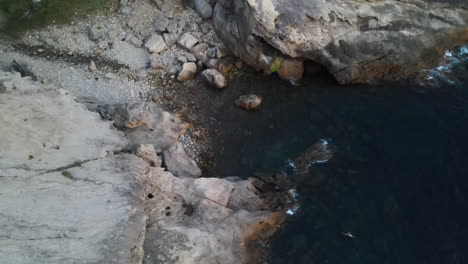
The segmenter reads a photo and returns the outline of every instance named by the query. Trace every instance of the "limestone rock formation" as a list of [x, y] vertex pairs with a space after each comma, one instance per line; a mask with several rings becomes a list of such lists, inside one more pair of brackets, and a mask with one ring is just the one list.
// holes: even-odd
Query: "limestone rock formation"
[[[174, 116], [149, 103], [143, 103], [101, 108], [102, 116], [113, 120], [127, 135], [128, 140], [108, 122], [100, 119], [98, 114], [90, 112], [65, 90], [47, 86], [16, 74], [0, 72], [0, 134], [0, 238], [0, 258], [2, 263], [40, 264], [55, 263], [113, 264], [162, 263], [252, 263], [261, 248], [258, 243], [270, 237], [284, 219], [284, 206], [293, 199], [282, 186], [260, 190], [251, 181], [232, 177], [224, 179], [178, 177], [161, 167], [156, 151], [166, 144], [182, 148], [173, 136], [180, 131], [170, 124], [179, 124]], [[131, 132], [140, 129], [155, 132], [146, 138], [150, 145], [144, 145], [142, 137], [130, 137]], [[125, 147], [138, 139], [137, 155], [122, 153]], [[270, 200], [283, 202], [271, 204]]]
[[89, 112], [84, 106], [75, 102], [73, 97], [62, 90], [37, 85], [19, 75], [1, 72], [0, 82], [7, 89], [0, 96], [1, 125], [0, 152], [0, 224], [0, 257], [2, 263], [140, 263], [143, 256], [140, 254], [146, 218], [144, 214], [143, 203], [147, 187], [148, 176], [145, 172], [146, 163], [135, 156], [123, 154], [113, 155], [113, 151], [118, 151], [127, 143], [122, 133], [110, 129], [110, 124], [101, 120], [98, 114]]
[[441, 0], [393, 0], [371, 1], [318, 0], [223, 0], [216, 3], [213, 16], [213, 24], [220, 38], [234, 53], [248, 64], [266, 72], [279, 72], [281, 77], [287, 79], [297, 79], [302, 73], [302, 60], [310, 60], [324, 65], [341, 84], [354, 83], [364, 83], [383, 78], [396, 79], [404, 77], [421, 69], [431, 67], [437, 64], [446, 50], [468, 42], [468, 2], [460, 0], [453, 1]]

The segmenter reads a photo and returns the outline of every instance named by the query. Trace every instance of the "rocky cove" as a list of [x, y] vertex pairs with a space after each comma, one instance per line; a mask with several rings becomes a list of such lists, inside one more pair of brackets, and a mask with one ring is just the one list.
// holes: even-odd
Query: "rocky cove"
[[[459, 1], [180, 1], [82, 1], [68, 7], [63, 1], [29, 1], [22, 13], [2, 10], [3, 31], [9, 33], [1, 37], [0, 136], [0, 257], [7, 263], [466, 263], [467, 228], [466, 223], [467, 165], [467, 58], [466, 3]], [[64, 19], [33, 10], [66, 9]], [[19, 36], [10, 32], [15, 24], [24, 25]]]

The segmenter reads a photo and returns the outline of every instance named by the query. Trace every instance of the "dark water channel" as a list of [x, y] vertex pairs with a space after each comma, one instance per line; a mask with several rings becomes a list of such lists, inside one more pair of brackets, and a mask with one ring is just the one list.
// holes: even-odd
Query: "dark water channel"
[[[295, 87], [274, 77], [263, 77], [256, 74], [244, 74], [228, 88], [237, 92], [226, 92], [208, 101], [219, 125], [219, 135], [216, 139], [216, 173], [224, 175], [250, 176], [257, 172], [284, 171], [296, 182], [300, 206], [271, 244], [271, 263], [337, 264], [346, 263], [367, 264], [432, 263], [436, 264], [468, 263], [468, 75], [467, 52], [458, 55], [466, 60], [453, 65], [443, 66], [431, 73], [423, 86], [416, 85], [414, 80], [382, 85], [339, 86], [325, 74], [308, 75], [301, 86]], [[290, 162], [313, 144], [326, 139], [336, 154], [328, 162], [312, 165], [309, 177], [296, 179]], [[240, 111], [230, 104], [238, 94], [254, 93], [264, 97], [262, 109], [256, 112]]]

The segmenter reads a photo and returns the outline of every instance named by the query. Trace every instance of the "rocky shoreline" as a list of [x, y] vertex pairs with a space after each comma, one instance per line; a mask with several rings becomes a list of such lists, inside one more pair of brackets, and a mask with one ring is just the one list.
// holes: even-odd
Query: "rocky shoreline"
[[[19, 40], [2, 36], [0, 66], [4, 71], [1, 75], [2, 126], [0, 179], [1, 183], [0, 221], [5, 228], [0, 234], [2, 246], [0, 255], [8, 263], [257, 263], [263, 258], [265, 244], [285, 218], [285, 211], [295, 202], [288, 191], [291, 186], [278, 186], [275, 190], [262, 188], [263, 183], [276, 184], [270, 179], [211, 178], [199, 177], [210, 165], [209, 158], [211, 149], [206, 117], [198, 115], [197, 105], [189, 93], [201, 85], [226, 86], [230, 71], [235, 68], [235, 61], [217, 40], [210, 23], [196, 16], [194, 11], [177, 5], [178, 1], [169, 1], [158, 9], [151, 1], [120, 1], [117, 13], [90, 15], [86, 21], [73, 21], [70, 25], [54, 26], [28, 32]], [[150, 33], [159, 25], [162, 31], [167, 31], [170, 25], [177, 25], [172, 33]], [[175, 34], [179, 39], [172, 45], [168, 45], [168, 34]], [[166, 47], [159, 47], [161, 36]]]
[[[0, 257], [9, 263], [259, 263], [264, 259], [265, 247], [295, 203], [292, 183], [285, 174], [265, 174], [244, 178], [210, 174], [214, 152], [211, 137], [213, 133], [221, 133], [210, 111], [228, 105], [250, 110], [259, 110], [263, 97], [253, 94], [237, 94], [236, 99], [226, 102], [227, 96], [221, 94], [241, 72], [244, 63], [267, 74], [276, 73], [283, 79], [298, 83], [302, 78], [306, 61], [322, 64], [341, 83], [371, 82], [383, 78], [401, 78], [435, 64], [446, 49], [468, 42], [466, 31], [467, 11], [464, 3], [452, 4], [436, 1], [402, 1], [360, 2], [347, 5], [320, 1], [315, 5], [298, 0], [291, 8], [304, 10], [300, 16], [292, 18], [287, 1], [173, 0], [111, 1], [108, 10], [73, 21], [68, 25], [55, 25], [28, 31], [19, 39], [0, 36], [0, 109], [2, 113], [0, 133], [0, 224], [7, 227], [0, 232]], [[310, 165], [330, 158], [333, 153], [323, 141], [314, 145], [295, 161], [299, 177], [307, 174]], [[375, 18], [388, 11], [402, 16]], [[407, 14], [412, 14], [420, 20], [407, 21]], [[421, 47], [423, 42], [424, 50], [415, 52], [413, 45]], [[349, 14], [350, 7], [360, 12]], [[373, 47], [377, 42], [387, 45]], [[215, 95], [217, 102], [208, 101]]]
[[[8, 228], [2, 229], [0, 237], [2, 259], [9, 263], [236, 263], [257, 263], [262, 257], [263, 245], [285, 219], [285, 211], [293, 202], [287, 181], [273, 181], [268, 178], [255, 178], [244, 180], [235, 177], [223, 178], [200, 178], [201, 172], [194, 161], [187, 156], [178, 138], [188, 128], [183, 121], [153, 103], [144, 103], [100, 109], [102, 117], [113, 119], [113, 124], [102, 120], [96, 113], [90, 112], [66, 90], [32, 81], [30, 77], [23, 77], [18, 73], [1, 73], [0, 82], [3, 88], [0, 96], [2, 113], [0, 178], [1, 186], [1, 223]], [[278, 184], [274, 189], [262, 189], [263, 183]], [[114, 126], [125, 132], [118, 131]]]

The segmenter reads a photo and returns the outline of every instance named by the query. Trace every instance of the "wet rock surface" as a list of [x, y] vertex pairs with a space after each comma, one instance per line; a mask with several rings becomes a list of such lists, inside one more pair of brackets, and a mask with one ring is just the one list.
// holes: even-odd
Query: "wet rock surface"
[[242, 108], [246, 110], [257, 110], [259, 109], [262, 102], [262, 98], [256, 95], [243, 95], [241, 96], [235, 100], [234, 104], [238, 107]]

